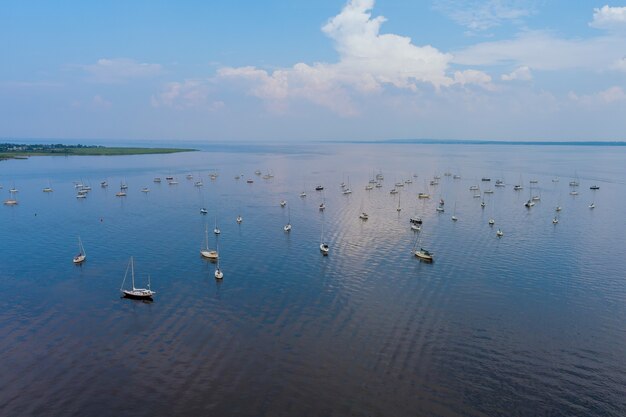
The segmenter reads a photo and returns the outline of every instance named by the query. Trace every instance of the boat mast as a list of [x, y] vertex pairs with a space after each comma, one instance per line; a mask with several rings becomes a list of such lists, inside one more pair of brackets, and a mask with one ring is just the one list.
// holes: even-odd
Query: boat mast
[[131, 265], [131, 269], [132, 287], [134, 291], [135, 289], [135, 282], [134, 277], [135, 279], [134, 272], [134, 261], [132, 255], [130, 261]]

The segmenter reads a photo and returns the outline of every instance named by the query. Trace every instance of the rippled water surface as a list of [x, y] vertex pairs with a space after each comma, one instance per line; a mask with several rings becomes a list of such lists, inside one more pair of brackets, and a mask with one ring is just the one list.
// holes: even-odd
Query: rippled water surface
[[[42, 157], [0, 162], [0, 194], [5, 201], [14, 185], [19, 205], [0, 207], [0, 415], [90, 415], [367, 416], [626, 415], [626, 156], [622, 147], [403, 145], [316, 144], [259, 147], [231, 146], [184, 154], [113, 157]], [[143, 286], [149, 273], [156, 295], [152, 304], [120, 298], [119, 290], [130, 255], [135, 259], [137, 282]], [[199, 257], [209, 227], [209, 246], [215, 247], [214, 222], [220, 226], [219, 248], [224, 281], [213, 279], [214, 265]], [[81, 267], [71, 264], [80, 235], [89, 258]], [[434, 252], [434, 263], [422, 263], [411, 253], [416, 244]], [[75, 199], [74, 181], [93, 187], [86, 199]], [[411, 215], [421, 215], [424, 224], [418, 235], [408, 227]], [[382, 171], [383, 187], [365, 191], [369, 179]], [[330, 245], [330, 256], [322, 257], [318, 248], [322, 236]], [[495, 191], [474, 199], [470, 185]], [[410, 179], [397, 196], [388, 193], [395, 183]], [[115, 197], [121, 182], [128, 183], [127, 198]], [[569, 180], [579, 180], [578, 196], [570, 196]], [[531, 195], [541, 198], [531, 210], [522, 205]], [[349, 183], [354, 193], [342, 195], [339, 183]], [[270, 180], [254, 174], [256, 169], [275, 174]], [[435, 211], [439, 198], [445, 199], [445, 213]], [[556, 225], [552, 223], [557, 205], [563, 206]], [[282, 228], [290, 219], [294, 229], [287, 235]], [[417, 200], [418, 192], [429, 192], [433, 198]], [[175, 176], [179, 185], [168, 185], [165, 176]], [[428, 185], [434, 175], [442, 176], [437, 186]], [[358, 218], [363, 210], [370, 215], [366, 222]], [[519, 181], [525, 186], [521, 192], [512, 189]], [[323, 200], [328, 208], [322, 213], [317, 208]], [[495, 188], [498, 177], [508, 186]], [[49, 184], [55, 192], [41, 192]], [[193, 186], [200, 177], [205, 186]]]

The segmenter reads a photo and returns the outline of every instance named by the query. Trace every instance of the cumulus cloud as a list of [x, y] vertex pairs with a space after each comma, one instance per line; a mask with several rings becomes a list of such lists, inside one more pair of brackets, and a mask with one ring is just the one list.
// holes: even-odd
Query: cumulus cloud
[[178, 109], [197, 107], [205, 107], [209, 110], [216, 110], [224, 106], [224, 103], [220, 101], [209, 101], [210, 89], [208, 81], [199, 79], [191, 79], [180, 82], [173, 82], [166, 84], [160, 93], [152, 96], [151, 103], [153, 107], [168, 107]]
[[568, 93], [568, 97], [571, 101], [580, 103], [586, 105], [611, 104], [617, 102], [626, 102], [626, 94], [620, 86], [613, 86], [608, 89], [591, 94], [583, 95], [578, 95], [573, 92]]
[[358, 113], [354, 95], [379, 94], [388, 87], [415, 92], [425, 88], [437, 90], [457, 84], [463, 85], [477, 84], [490, 89], [491, 78], [483, 72], [472, 70], [456, 72], [453, 78], [446, 73], [453, 57], [429, 45], [419, 46], [413, 43], [410, 37], [381, 33], [381, 25], [386, 21], [383, 16], [372, 17], [373, 0], [351, 0], [338, 15], [332, 17], [321, 29], [332, 40], [339, 57], [337, 63], [298, 63], [292, 67], [270, 71], [254, 67], [222, 68], [217, 72], [220, 79], [243, 80], [249, 83], [249, 93], [265, 101], [271, 109], [281, 111], [285, 109], [285, 102], [292, 99], [303, 99], [329, 109], [343, 116], [350, 116]]
[[487, 74], [481, 71], [469, 69], [470, 70], [458, 71], [454, 72], [454, 78], [455, 82], [463, 86], [467, 84], [475, 84], [480, 86], [489, 90], [493, 90], [494, 86], [491, 84], [492, 78]]
[[321, 30], [334, 41], [336, 49], [340, 55], [340, 62], [336, 65], [338, 71], [344, 73], [368, 74], [379, 83], [389, 83], [401, 88], [415, 88], [415, 81], [430, 83], [436, 87], [448, 85], [453, 81], [444, 74], [452, 56], [441, 52], [429, 45], [423, 46], [415, 46], [410, 38], [393, 34], [380, 34], [380, 28], [385, 19], [381, 16], [372, 19], [371, 12], [374, 4], [374, 0], [353, 0], [345, 6], [341, 13], [333, 17]]
[[81, 66], [82, 69], [89, 74], [89, 79], [94, 82], [103, 83], [120, 83], [132, 79], [151, 77], [158, 75], [162, 73], [162, 68], [160, 64], [141, 63], [131, 59], [121, 58], [110, 59], [104, 58], [99, 60], [94, 64]]
[[532, 79], [532, 75], [529, 66], [522, 66], [517, 68], [509, 74], [503, 74], [500, 78], [504, 81], [513, 81], [515, 80], [528, 81]]
[[434, 8], [444, 14], [457, 23], [467, 28], [471, 31], [482, 31], [499, 26], [506, 22], [517, 21], [532, 14], [534, 9], [533, 3], [529, 1], [513, 0], [470, 0], [461, 2], [453, 0], [439, 0], [434, 3]]
[[593, 19], [589, 24], [592, 27], [603, 29], [609, 29], [622, 28], [626, 29], [626, 7], [613, 7], [606, 5], [600, 8], [594, 8]]

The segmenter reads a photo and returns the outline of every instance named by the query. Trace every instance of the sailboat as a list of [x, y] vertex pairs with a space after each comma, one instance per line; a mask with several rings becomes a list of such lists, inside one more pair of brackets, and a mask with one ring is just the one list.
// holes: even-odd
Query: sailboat
[[361, 202], [361, 208], [360, 206], [361, 214], [359, 216], [360, 219], [364, 220], [368, 220], [369, 216], [368, 215], [364, 210], [363, 212], [363, 199]]
[[10, 191], [10, 198], [4, 201], [4, 204], [9, 206], [13, 206], [18, 204], [18, 202], [14, 195], [14, 193]]
[[322, 203], [319, 206], [319, 211], [324, 211], [326, 207], [325, 204], [325, 197], [324, 195]]
[[240, 215], [238, 215], [236, 219], [236, 222], [239, 224], [241, 224], [243, 220], [242, 216]]
[[322, 220], [322, 225], [320, 239], [320, 243], [319, 247], [321, 252], [323, 256], [327, 256], [329, 252], [329, 245], [325, 242], [323, 238], [324, 228], [324, 220]]
[[399, 193], [398, 196], [398, 206], [396, 210], [398, 212], [400, 212], [401, 211], [400, 198], [401, 197]]
[[86, 257], [86, 253], [81, 240], [79, 236], [78, 241], [79, 248], [79, 252], [75, 257], [74, 255], [73, 262], [75, 264], [80, 264], [85, 261]]
[[421, 238], [421, 234], [416, 240], [412, 253], [418, 258], [426, 262], [433, 262], [434, 258], [433, 254], [427, 250], [421, 247], [420, 248], [419, 250], [416, 249]]
[[417, 215], [417, 207], [416, 205], [414, 214], [409, 220], [411, 226], [410, 226], [413, 231], [420, 231], [422, 222], [422, 218]]
[[527, 202], [523, 204], [525, 205], [524, 206], [528, 208], [532, 208], [535, 204], [535, 203], [532, 197], [532, 186], [531, 184], [530, 189], [529, 198]]
[[[125, 184], [121, 183], [120, 187], [120, 191], [115, 194], [115, 196], [120, 197], [124, 197], [127, 195], [125, 191], [127, 188], [127, 186]], [[80, 191], [79, 194], [80, 196]]]
[[458, 219], [456, 215], [456, 201], [455, 203], [453, 213], [452, 218], [451, 216], [452, 221], [457, 221]]
[[202, 257], [212, 260], [214, 260], [218, 259], [218, 254], [217, 250], [210, 250], [208, 246], [208, 226], [206, 226], [205, 231], [205, 245], [206, 245], [204, 249], [201, 249], [200, 253]]
[[559, 221], [557, 216], [555, 216], [552, 221], [553, 224], [558, 224]]
[[[126, 271], [122, 285], [120, 289], [124, 297], [136, 299], [151, 300], [153, 295], [157, 292], [150, 290], [150, 276], [148, 276], [148, 287], [147, 289], [135, 287], [134, 264], [133, 258], [131, 255]], [[124, 289], [124, 285], [128, 272], [129, 267], [131, 271], [132, 289], [130, 290]]]
[[290, 221], [290, 207], [288, 207], [288, 222], [283, 228], [285, 232], [290, 232], [290, 231], [292, 227]]
[[342, 194], [347, 195], [352, 193], [352, 191], [350, 187], [350, 182], [349, 175], [347, 181], [348, 181], [347, 185], [342, 186], [343, 189]]
[[43, 188], [43, 192], [48, 193], [53, 192], [53, 190], [51, 186], [50, 181], [49, 180], [49, 185], [47, 187]]
[[504, 234], [502, 230], [500, 229], [498, 229], [496, 233], [496, 236], [499, 237], [503, 237]]
[[221, 232], [217, 224], [217, 214], [215, 217], [215, 222], [214, 231], [213, 229], [214, 233], [214, 234], [219, 235]]
[[[216, 268], [214, 273], [215, 279], [219, 279], [217, 280], [223, 279], [224, 274], [220, 267], [219, 261], [219, 257], [217, 260]], [[216, 240], [216, 250], [218, 250], [218, 243]]]

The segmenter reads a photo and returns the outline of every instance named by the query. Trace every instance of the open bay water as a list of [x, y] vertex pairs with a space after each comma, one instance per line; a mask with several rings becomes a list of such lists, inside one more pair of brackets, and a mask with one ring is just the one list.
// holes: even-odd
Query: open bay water
[[[622, 416], [626, 414], [626, 163], [625, 147], [341, 144], [206, 147], [203, 152], [115, 157], [41, 157], [0, 162], [0, 195], [7, 200], [12, 185], [19, 189], [17, 207], [0, 206], [0, 415], [52, 415], [405, 416], [583, 415]], [[130, 255], [134, 256], [138, 287], [150, 276], [156, 294], [153, 304], [121, 299], [119, 290]], [[219, 238], [220, 263], [225, 275], [222, 283], [213, 279], [214, 265], [199, 257], [208, 226], [210, 247], [216, 244], [212, 230], [216, 220], [222, 232]], [[433, 264], [420, 262], [411, 252], [416, 242], [436, 255]], [[81, 236], [88, 258], [81, 267], [71, 264]], [[93, 187], [86, 200], [75, 199], [74, 181]], [[410, 231], [409, 218], [416, 214], [424, 219], [421, 233]], [[382, 171], [383, 187], [365, 191], [368, 180]], [[400, 200], [389, 193], [393, 183], [413, 179], [400, 190]], [[322, 230], [331, 254], [322, 258], [318, 248]], [[471, 184], [495, 192], [474, 199]], [[129, 186], [125, 199], [114, 196], [123, 181]], [[533, 194], [541, 198], [531, 210], [522, 205]], [[578, 196], [570, 195], [569, 180], [579, 180]], [[354, 193], [343, 196], [339, 183], [348, 182]], [[256, 169], [275, 174], [269, 181], [253, 173]], [[439, 198], [445, 199], [445, 213], [435, 212]], [[556, 205], [562, 206], [558, 224], [552, 225]], [[290, 216], [293, 230], [287, 235], [282, 228]], [[166, 175], [177, 178], [179, 185], [167, 185]], [[432, 198], [417, 200], [417, 193], [428, 191]], [[434, 175], [442, 176], [437, 186], [428, 186]], [[525, 189], [515, 192], [512, 185], [522, 181]], [[359, 220], [360, 211], [369, 213], [369, 221]], [[317, 207], [324, 200], [327, 208], [322, 214]], [[494, 187], [498, 177], [508, 186]], [[49, 184], [55, 192], [41, 192]], [[200, 177], [205, 186], [193, 186]], [[505, 237], [495, 237], [500, 227]]]

